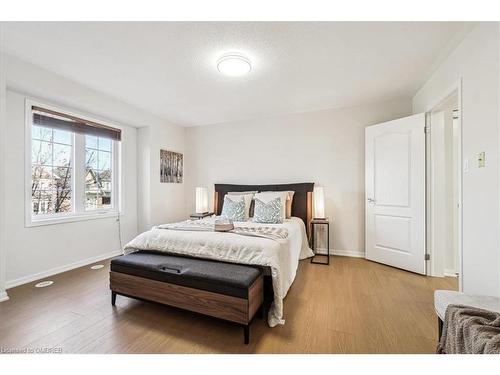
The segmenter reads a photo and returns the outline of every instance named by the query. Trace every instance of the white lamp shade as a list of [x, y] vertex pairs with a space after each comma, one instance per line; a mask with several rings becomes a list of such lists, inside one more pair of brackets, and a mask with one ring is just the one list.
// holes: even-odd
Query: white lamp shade
[[324, 195], [324, 191], [323, 187], [319, 186], [315, 186], [317, 187], [314, 187], [313, 195], [314, 205], [314, 218], [325, 218], [325, 208]]
[[204, 213], [208, 212], [208, 189], [205, 187], [196, 187], [196, 213]]

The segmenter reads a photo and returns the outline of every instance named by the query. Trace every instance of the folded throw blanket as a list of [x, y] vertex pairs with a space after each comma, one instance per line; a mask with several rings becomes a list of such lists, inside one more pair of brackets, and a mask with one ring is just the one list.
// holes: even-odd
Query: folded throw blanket
[[[259, 226], [255, 227], [241, 226], [234, 224], [234, 229], [228, 231], [225, 233], [233, 233], [246, 236], [250, 236], [266, 238], [277, 241], [286, 240], [289, 234], [287, 229], [268, 226]], [[187, 221], [169, 224], [165, 224], [157, 226], [158, 229], [180, 230], [187, 231], [215, 231], [214, 224], [213, 222], [201, 220], [193, 221], [189, 220]]]
[[441, 339], [438, 345], [436, 352], [440, 354], [500, 354], [500, 313], [493, 312], [473, 307], [461, 305], [449, 305], [446, 310], [445, 317]]

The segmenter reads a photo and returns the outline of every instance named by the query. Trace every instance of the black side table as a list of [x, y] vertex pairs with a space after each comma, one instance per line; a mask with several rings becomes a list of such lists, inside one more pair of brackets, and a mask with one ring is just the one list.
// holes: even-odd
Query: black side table
[[[311, 259], [311, 263], [317, 264], [328, 265], [329, 265], [330, 255], [330, 247], [329, 224], [329, 220], [327, 219], [313, 219], [311, 222], [311, 238], [310, 240], [311, 244], [310, 244], [313, 251], [314, 255]], [[326, 227], [327, 239], [327, 252], [326, 256], [327, 258], [326, 262], [315, 261], [316, 256], [320, 255], [321, 256], [325, 256], [325, 254], [316, 254], [315, 241], [314, 235], [315, 231], [315, 226], [318, 225], [325, 225]]]
[[203, 218], [212, 216], [215, 213], [211, 212], [206, 212], [208, 213], [194, 213], [190, 215], [190, 219], [203, 219]]

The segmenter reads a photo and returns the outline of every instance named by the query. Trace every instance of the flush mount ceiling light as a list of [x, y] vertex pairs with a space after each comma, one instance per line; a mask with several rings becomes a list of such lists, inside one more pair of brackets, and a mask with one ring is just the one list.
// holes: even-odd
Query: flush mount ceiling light
[[242, 76], [249, 73], [252, 69], [250, 60], [242, 55], [236, 54], [227, 54], [220, 58], [217, 62], [217, 68], [219, 72], [227, 76], [234, 77]]

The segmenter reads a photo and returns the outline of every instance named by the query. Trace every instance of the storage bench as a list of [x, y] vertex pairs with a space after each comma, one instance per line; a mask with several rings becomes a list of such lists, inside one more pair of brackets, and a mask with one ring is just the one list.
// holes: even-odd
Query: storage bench
[[117, 295], [148, 300], [184, 309], [229, 321], [242, 325], [244, 329], [244, 343], [249, 344], [249, 325], [258, 311], [263, 315], [263, 301], [264, 297], [263, 278], [263, 271], [259, 268], [238, 264], [226, 263], [202, 259], [168, 255], [162, 253], [140, 251], [114, 258], [111, 262], [110, 280], [111, 298], [112, 305], [115, 305]]

